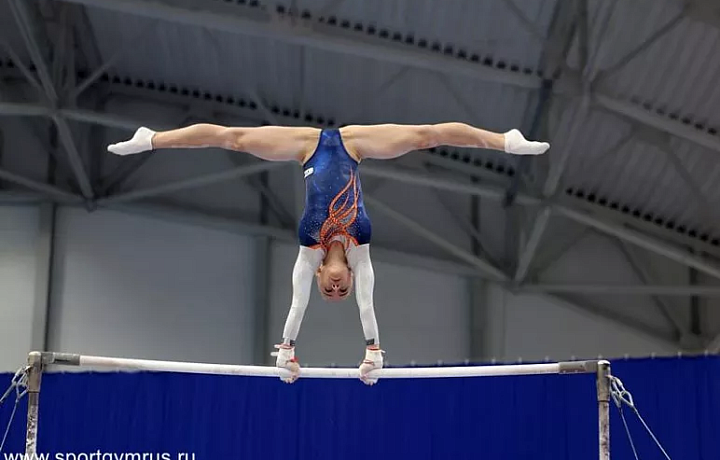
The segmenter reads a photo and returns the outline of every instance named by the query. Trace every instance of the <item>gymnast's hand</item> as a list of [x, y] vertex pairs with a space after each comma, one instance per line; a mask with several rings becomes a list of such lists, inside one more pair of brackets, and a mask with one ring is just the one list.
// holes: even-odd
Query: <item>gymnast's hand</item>
[[374, 385], [378, 379], [373, 379], [368, 377], [368, 373], [373, 370], [383, 368], [383, 351], [375, 347], [366, 348], [365, 358], [362, 362], [359, 368], [360, 374], [360, 379], [367, 385]]
[[144, 127], [140, 127], [135, 133], [133, 137], [129, 140], [109, 145], [107, 149], [108, 151], [117, 155], [128, 155], [153, 150], [153, 146], [152, 139], [156, 132]]
[[283, 368], [288, 370], [292, 373], [290, 377], [280, 377], [286, 383], [293, 383], [298, 379], [300, 372], [300, 367], [294, 353], [294, 346], [284, 344], [274, 345], [278, 350], [277, 352], [273, 352], [272, 355], [276, 356], [276, 367]]

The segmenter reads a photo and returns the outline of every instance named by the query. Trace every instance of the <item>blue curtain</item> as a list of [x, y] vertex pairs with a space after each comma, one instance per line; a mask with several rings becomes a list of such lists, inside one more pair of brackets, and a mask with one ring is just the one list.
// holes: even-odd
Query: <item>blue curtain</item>
[[[177, 460], [179, 453], [195, 454], [195, 460], [238, 459], [278, 460], [301, 459], [498, 459], [597, 459], [597, 422], [594, 377], [586, 375], [443, 379], [387, 380], [369, 388], [358, 381], [306, 379], [289, 386], [275, 379], [150, 373], [68, 373], [45, 375], [42, 388], [38, 449], [60, 460], [65, 453], [141, 453], [149, 460]], [[642, 414], [674, 459], [720, 460], [720, 360], [716, 357], [689, 358], [622, 360], [613, 362], [613, 373], [622, 379]], [[614, 459], [633, 459], [617, 409], [612, 408], [611, 448]], [[658, 459], [662, 457], [633, 414], [625, 410], [642, 459]], [[22, 452], [26, 405], [22, 402], [4, 452]], [[13, 400], [0, 409], [0, 426], [4, 428]], [[2, 383], [9, 382], [10, 375], [3, 375]]]

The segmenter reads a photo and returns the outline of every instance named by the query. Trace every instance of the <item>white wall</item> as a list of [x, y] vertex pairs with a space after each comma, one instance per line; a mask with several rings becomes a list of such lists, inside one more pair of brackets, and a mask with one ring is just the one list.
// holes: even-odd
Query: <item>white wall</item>
[[0, 207], [0, 372], [14, 370], [23, 365], [30, 350], [35, 294], [35, 282], [36, 268], [35, 245], [39, 231], [39, 214], [36, 207]]
[[[666, 335], [672, 335], [672, 324], [662, 315], [651, 297], [587, 294], [572, 294], [570, 303], [553, 295], [516, 295], [494, 285], [487, 290], [487, 305], [490, 322], [487, 355], [504, 361], [522, 359], [528, 361], [579, 358], [638, 356], [675, 354], [678, 347], [617, 322], [603, 318], [589, 311], [600, 309], [612, 316], [620, 316], [644, 325]], [[538, 282], [552, 284], [639, 285], [643, 284], [617, 244], [611, 239], [598, 234], [590, 233], [548, 267], [540, 274]], [[667, 260], [630, 247], [629, 251], [637, 256], [639, 264], [656, 276], [654, 283], [687, 284], [686, 270]], [[683, 322], [687, 320], [687, 310], [682, 302], [686, 298], [668, 298], [663, 300]], [[562, 233], [548, 233], [543, 244], [555, 244], [552, 240]]]
[[601, 319], [572, 306], [541, 295], [515, 295], [497, 286], [491, 286], [488, 290], [488, 305], [491, 324], [489, 330], [490, 349], [487, 354], [501, 361], [514, 361], [518, 359], [529, 361], [580, 359], [592, 359], [602, 356], [606, 358], [621, 357], [627, 354], [631, 356], [667, 355], [676, 353], [677, 349], [659, 341], [654, 340], [616, 323]]
[[105, 211], [90, 213], [80, 209], [61, 209], [57, 222], [57, 241], [54, 272], [54, 293], [48, 348], [67, 352], [175, 360], [234, 363], [249, 363], [252, 355], [252, 280], [253, 253], [250, 239], [238, 235], [116, 212]]
[[[382, 348], [386, 350], [386, 359], [389, 363], [404, 364], [414, 360], [419, 363], [452, 362], [462, 361], [469, 356], [469, 309], [467, 281], [461, 277], [446, 275], [374, 261], [376, 289], [374, 298]], [[354, 366], [364, 357], [364, 339], [355, 298], [339, 303], [324, 302], [314, 288], [298, 339], [297, 354], [302, 363], [320, 365], [332, 363]], [[291, 275], [298, 248], [287, 244], [273, 244], [272, 259], [271, 330], [274, 340], [280, 340], [291, 297]]]
[[[543, 273], [539, 281], [543, 283], [619, 285], [639, 285], [643, 284], [630, 265], [619, 248], [610, 238], [596, 234], [591, 234], [585, 238], [576, 246], [566, 253]], [[668, 323], [658, 312], [657, 307], [649, 296], [616, 296], [592, 295], [593, 299], [600, 303], [609, 310], [642, 321], [659, 329], [666, 331], [670, 330]], [[652, 268], [656, 271], [661, 267], [665, 267], [668, 262], [662, 260], [656, 260]], [[686, 280], [667, 280], [672, 284], [687, 284]]]

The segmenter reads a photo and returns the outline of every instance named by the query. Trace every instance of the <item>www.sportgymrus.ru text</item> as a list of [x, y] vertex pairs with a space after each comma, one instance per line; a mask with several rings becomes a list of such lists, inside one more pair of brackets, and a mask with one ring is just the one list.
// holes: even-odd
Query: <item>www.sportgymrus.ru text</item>
[[57, 453], [51, 454], [47, 453], [27, 454], [21, 454], [3, 453], [3, 460], [196, 460], [195, 453], [105, 453], [99, 451], [88, 453]]

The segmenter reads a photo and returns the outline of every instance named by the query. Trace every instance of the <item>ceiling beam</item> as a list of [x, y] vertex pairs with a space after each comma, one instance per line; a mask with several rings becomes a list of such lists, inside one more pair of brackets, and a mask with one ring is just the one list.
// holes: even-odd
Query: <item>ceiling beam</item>
[[25, 192], [21, 192], [10, 190], [0, 190], [0, 205], [18, 205], [37, 204], [49, 201], [47, 196], [39, 193]]
[[710, 243], [686, 235], [646, 220], [641, 217], [636, 217], [629, 213], [591, 202], [575, 196], [565, 195], [556, 198], [556, 204], [572, 209], [581, 210], [592, 215], [601, 220], [609, 221], [626, 228], [631, 228], [659, 239], [667, 243], [684, 247], [699, 253], [704, 253], [720, 259], [720, 248]]
[[52, 113], [52, 110], [42, 104], [5, 102], [0, 102], [0, 115], [5, 116], [15, 116], [19, 117], [24, 116], [37, 116], [50, 117]]
[[[612, 242], [619, 249], [637, 277], [643, 284], [648, 285], [652, 284], [652, 280], [657, 278], [652, 272], [650, 265], [639, 259], [631, 247], [626, 243], [613, 238]], [[672, 307], [665, 299], [655, 295], [651, 295], [653, 302], [662, 316], [675, 328], [679, 336], [684, 336], [688, 334], [689, 330], [688, 326], [678, 315], [679, 312]]]
[[106, 206], [110, 204], [125, 203], [186, 190], [197, 188], [228, 181], [242, 177], [285, 166], [287, 166], [287, 163], [277, 162], [264, 162], [258, 161], [224, 171], [209, 174], [151, 187], [145, 189], [135, 190], [98, 199], [95, 203], [99, 206]]
[[283, 15], [270, 10], [224, 2], [212, 2], [196, 0], [176, 0], [172, 2], [159, 0], [63, 0], [67, 2], [186, 25], [200, 27], [223, 32], [282, 41], [287, 43], [405, 66], [433, 71], [440, 71], [464, 77], [532, 89], [539, 88], [541, 81], [538, 76], [498, 69], [479, 63], [448, 56], [414, 46], [322, 23], [316, 20]]
[[[196, 0], [186, 0], [172, 4], [142, 0], [65, 0], [70, 2], [132, 14], [189, 24], [194, 24], [213, 29], [279, 39], [320, 49], [329, 49], [348, 54], [373, 58], [408, 66], [430, 69], [452, 75], [462, 75], [533, 88], [541, 88], [541, 78], [496, 69], [431, 52], [422, 51], [409, 46], [401, 46], [386, 40], [374, 38], [307, 20], [287, 21], [278, 21], [278, 15], [253, 8], [236, 5], [227, 5], [217, 2], [205, 2], [201, 4]], [[593, 93], [593, 105], [608, 111], [700, 145], [720, 153], [720, 138], [699, 130], [675, 120], [651, 112], [636, 104], [613, 97], [596, 89]], [[578, 85], [561, 81], [552, 91], [557, 95], [571, 95], [579, 93]]]
[[[537, 76], [497, 69], [483, 65], [379, 38], [306, 19], [296, 18], [289, 22], [283, 15], [247, 6], [217, 2], [201, 2], [197, 0], [168, 1], [132, 0], [62, 0], [67, 2], [182, 24], [199, 26], [214, 30], [284, 41], [289, 43], [417, 68], [450, 75], [466, 77], [538, 90], [542, 85], [542, 79]], [[594, 103], [610, 111], [720, 152], [720, 138], [700, 131], [674, 120], [654, 114], [636, 105], [595, 90]], [[554, 85], [554, 94], [579, 95], [580, 89], [573, 83]]]
[[[55, 106], [60, 103], [60, 96], [50, 75], [50, 71], [41, 51], [41, 46], [36, 35], [40, 31], [33, 19], [29, 3], [24, 0], [10, 0], [9, 3], [19, 27], [22, 37], [26, 44], [32, 60], [35, 66], [46, 97], [51, 106]], [[95, 196], [88, 176], [86, 172], [78, 149], [73, 138], [68, 122], [56, 113], [51, 113], [50, 117], [56, 125], [60, 141], [64, 148], [69, 162], [83, 196], [89, 200]]]
[[417, 235], [473, 266], [487, 275], [490, 280], [498, 282], [502, 282], [507, 281], [507, 277], [501, 270], [485, 260], [475, 255], [470, 251], [459, 247], [452, 243], [447, 239], [436, 234], [425, 228], [416, 221], [399, 212], [380, 201], [366, 195], [364, 199], [373, 209], [379, 211]]
[[77, 203], [85, 200], [82, 196], [73, 194], [64, 190], [60, 189], [55, 186], [33, 180], [5, 170], [0, 169], [0, 179], [23, 187], [41, 194], [49, 198], [62, 202], [66, 202]]
[[[698, 252], [720, 257], [720, 248], [703, 241], [679, 233], [602, 205], [594, 204], [580, 198], [564, 195], [555, 197], [555, 202], [576, 209], [583, 209], [605, 220], [611, 220], [620, 224], [630, 225], [643, 231], [669, 241], [689, 247]], [[211, 101], [144, 88], [111, 83], [103, 83], [99, 86], [105, 91], [142, 99], [185, 106], [191, 104], [205, 108], [211, 112], [225, 114], [255, 123], [266, 123], [270, 121], [259, 111], [236, 105]], [[426, 162], [468, 175], [482, 177], [484, 184], [490, 182], [506, 188], [510, 178], [481, 167], [476, 167], [471, 164], [434, 155], [425, 155]], [[67, 114], [78, 121], [92, 122], [92, 114], [74, 110], [72, 114]], [[298, 124], [299, 120], [279, 114], [274, 114], [277, 122], [289, 126]], [[133, 133], [137, 126], [122, 120], [103, 120], [103, 123], [113, 122], [118, 127], [122, 126]], [[157, 120], [146, 120], [145, 125], [155, 129], [169, 129], [177, 126], [158, 125]], [[536, 200], [531, 203], [525, 201], [520, 204], [535, 204], [540, 202]], [[625, 107], [624, 103], [619, 103], [618, 107]], [[0, 114], [3, 107], [0, 103]], [[110, 115], [102, 115], [111, 118]], [[524, 201], [528, 195], [524, 195]]]
[[639, 333], [660, 343], [672, 350], [676, 350], [681, 349], [681, 345], [673, 333], [663, 331], [648, 325], [644, 322], [638, 319], [620, 312], [609, 310], [598, 305], [584, 297], [579, 297], [572, 294], [559, 293], [552, 295], [539, 293], [543, 296], [547, 295], [551, 301], [557, 304], [563, 305], [585, 315], [609, 321], [634, 333]]
[[[199, 226], [239, 234], [247, 235], [264, 236], [290, 244], [297, 244], [297, 237], [294, 231], [263, 224], [249, 222], [204, 211], [199, 211], [186, 206], [159, 203], [150, 200], [137, 203], [122, 203], [109, 205], [107, 209], [126, 213], [135, 214], [168, 221]], [[473, 267], [450, 260], [408, 253], [391, 249], [377, 245], [373, 245], [373, 258], [378, 261], [456, 275], [474, 277], [483, 277], [481, 272]]]
[[694, 255], [683, 249], [672, 246], [651, 237], [612, 223], [600, 220], [588, 214], [562, 206], [554, 206], [554, 208], [559, 213], [577, 222], [591, 227], [601, 232], [618, 238], [687, 266], [695, 268], [700, 271], [716, 278], [720, 279], [720, 267], [709, 261], [701, 257]]
[[598, 92], [593, 92], [593, 102], [598, 106], [606, 110], [628, 118], [636, 122], [656, 129], [679, 138], [684, 139], [711, 150], [720, 153], [720, 137], [699, 130], [692, 125], [688, 125], [665, 116], [659, 115], [646, 109], [639, 105], [617, 99]]
[[720, 286], [680, 285], [622, 285], [590, 284], [534, 284], [523, 286], [517, 289], [518, 292], [527, 293], [550, 293], [557, 294], [570, 293], [600, 295], [613, 295], [654, 296], [683, 297], [691, 296], [712, 297], [720, 297]]

